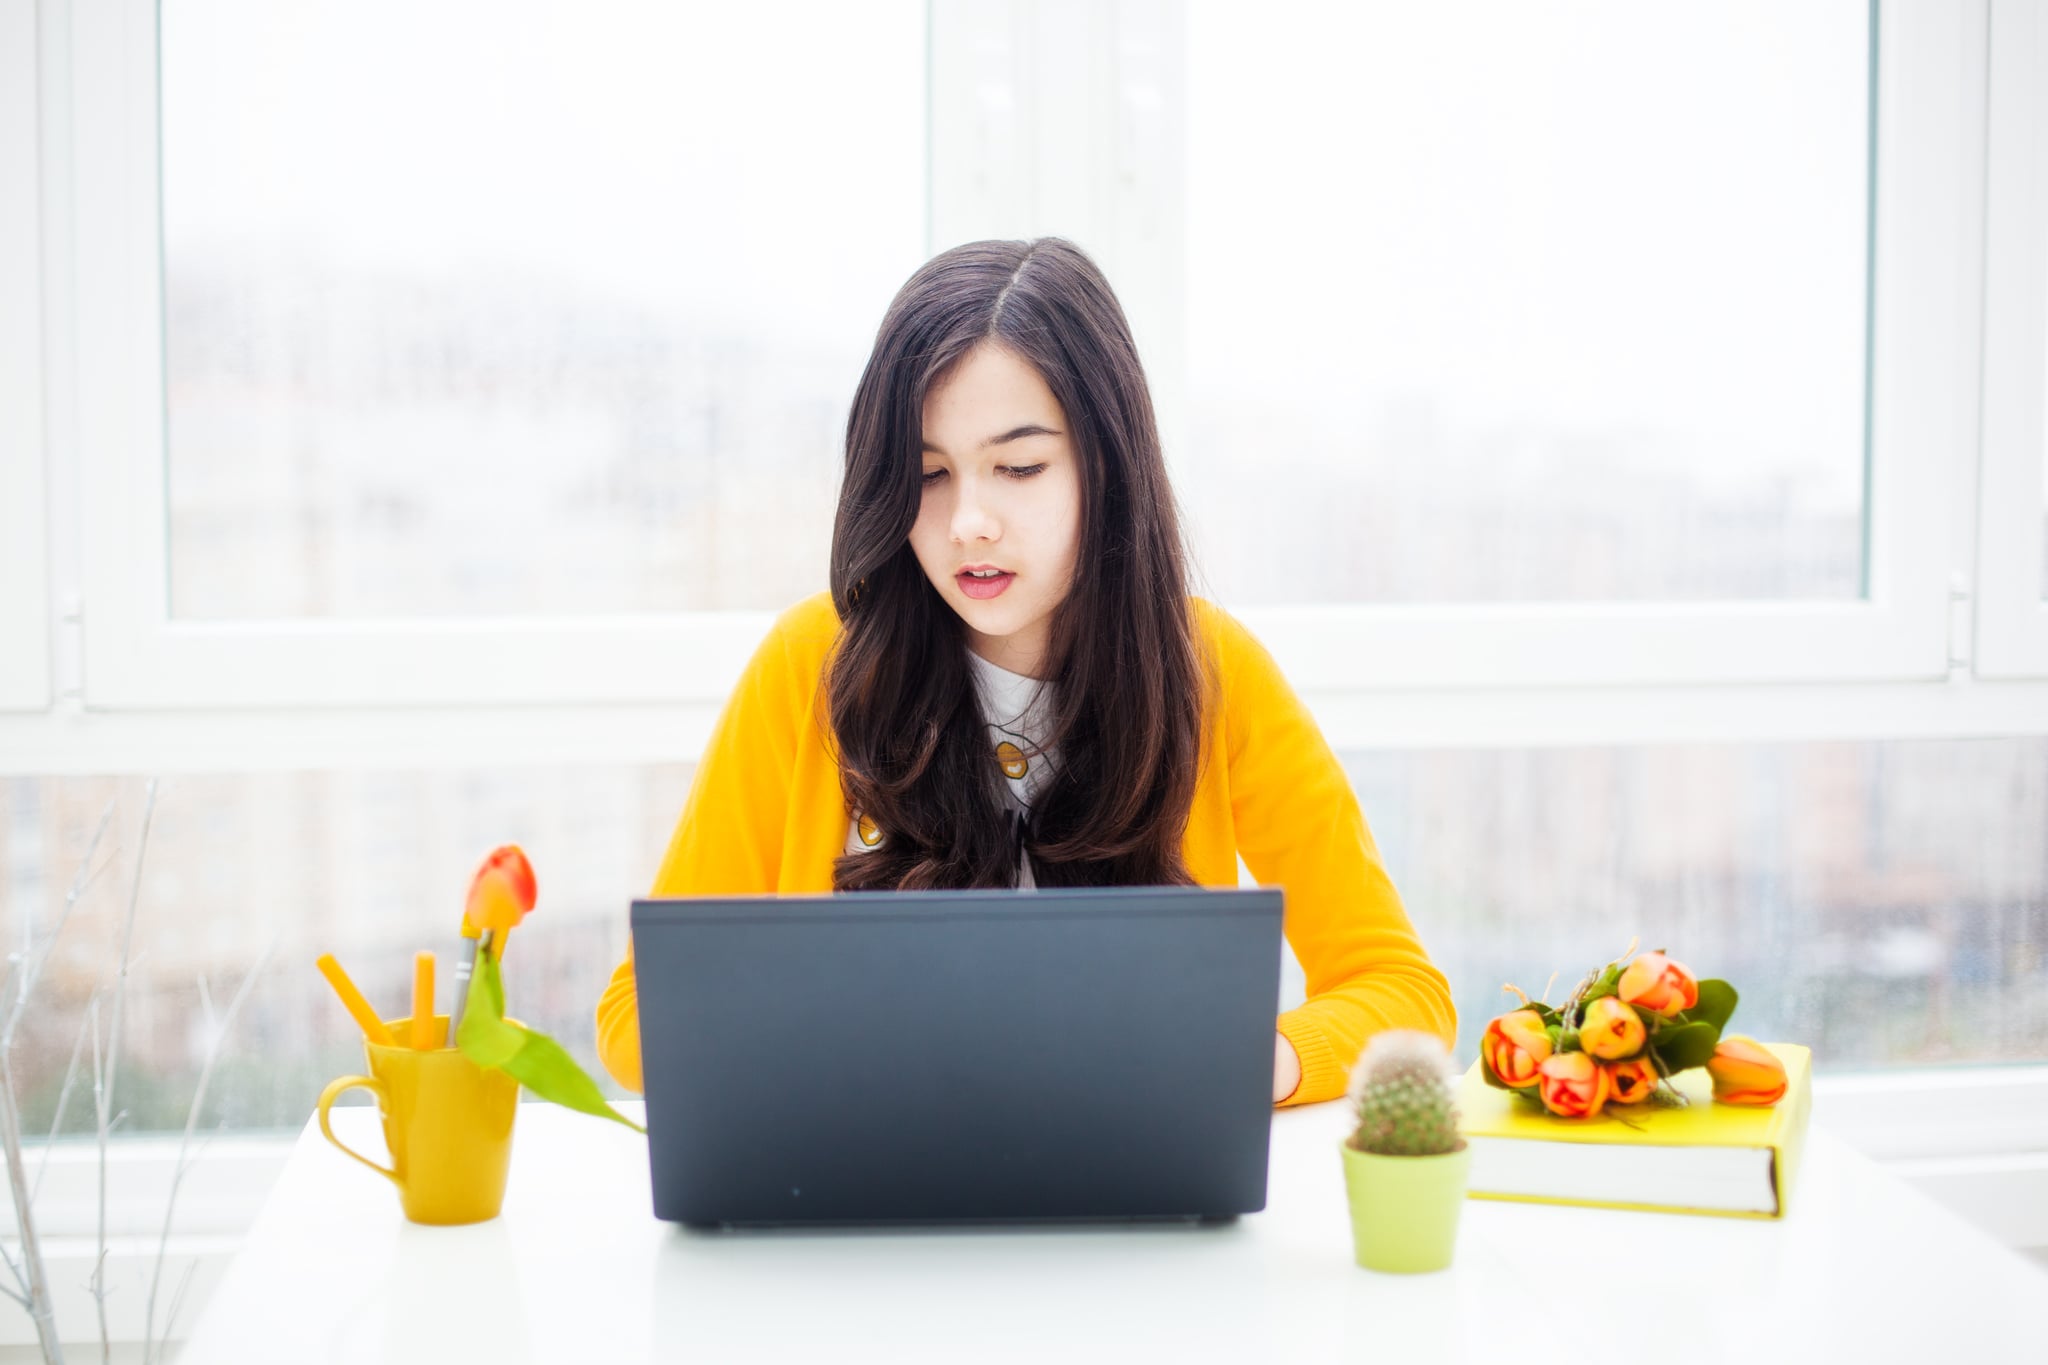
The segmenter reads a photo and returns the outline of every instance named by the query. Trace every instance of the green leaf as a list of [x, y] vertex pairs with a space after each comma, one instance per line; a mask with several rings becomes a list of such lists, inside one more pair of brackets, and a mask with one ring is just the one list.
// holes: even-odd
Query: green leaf
[[1738, 1002], [1738, 994], [1729, 982], [1718, 979], [1708, 979], [1697, 982], [1698, 995], [1696, 1005], [1686, 1013], [1692, 1021], [1711, 1023], [1718, 1031], [1725, 1030]]
[[1583, 1007], [1594, 1000], [1616, 994], [1622, 969], [1619, 964], [1610, 964], [1592, 985], [1588, 987], [1581, 999], [1581, 1017], [1583, 1017]]
[[1559, 1025], [1561, 1021], [1557, 1010], [1545, 1004], [1533, 1001], [1526, 1007], [1536, 1012], [1544, 1025], [1548, 1028]]
[[479, 953], [457, 1038], [458, 1049], [480, 1066], [505, 1072], [542, 1099], [595, 1116], [609, 1118], [644, 1134], [645, 1130], [610, 1107], [595, 1082], [560, 1045], [546, 1035], [503, 1018], [503, 985], [497, 961], [490, 953]]
[[644, 1129], [613, 1109], [605, 1100], [597, 1084], [558, 1043], [546, 1035], [533, 1030], [525, 1030], [524, 1044], [502, 1068], [535, 1094], [558, 1105], [599, 1117], [608, 1118], [644, 1134]]
[[506, 1062], [518, 1052], [524, 1041], [522, 1028], [504, 1020], [502, 982], [495, 962], [485, 954], [479, 953], [463, 1015], [457, 1030], [457, 1047], [474, 1062], [488, 1069], [503, 1069]]
[[1659, 1032], [1652, 1049], [1667, 1075], [1703, 1065], [1712, 1057], [1719, 1039], [1720, 1028], [1710, 1023], [1695, 1021]]

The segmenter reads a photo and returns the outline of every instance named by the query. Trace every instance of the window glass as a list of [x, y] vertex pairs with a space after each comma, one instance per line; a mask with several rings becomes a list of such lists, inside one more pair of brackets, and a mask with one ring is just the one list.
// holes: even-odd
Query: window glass
[[[0, 783], [0, 926], [11, 951], [42, 941], [60, 920], [65, 896], [110, 800], [116, 814], [94, 861], [100, 869], [59, 934], [16, 1048], [28, 1133], [45, 1133], [94, 994], [106, 1026], [138, 849], [143, 851], [116, 1097], [133, 1131], [182, 1129], [208, 1044], [206, 1000], [222, 1012], [251, 968], [264, 965], [222, 1046], [208, 1090], [207, 1121], [238, 1129], [299, 1128], [328, 1078], [362, 1069], [361, 1034], [313, 964], [330, 951], [384, 1017], [409, 1015], [414, 952], [436, 952], [440, 1009], [448, 1010], [466, 888], [478, 864], [499, 843], [519, 843], [533, 863], [540, 894], [536, 910], [508, 941], [504, 964], [508, 1011], [554, 1036], [597, 1077], [593, 1009], [612, 968], [625, 954], [629, 900], [646, 892], [688, 788], [690, 766], [579, 766], [433, 772], [299, 773], [169, 777], [160, 781], [144, 844], [147, 783], [139, 779], [22, 778]], [[63, 1121], [65, 1131], [92, 1131], [90, 1052]]]
[[2048, 742], [2037, 738], [1522, 750], [1351, 755], [1347, 765], [1393, 877], [1429, 947], [1451, 979], [1460, 1016], [1460, 1059], [1470, 1062], [1487, 1021], [1514, 1003], [1501, 987], [1510, 981], [1537, 995], [1556, 972], [1549, 999], [1556, 1004], [1584, 971], [1619, 954], [1633, 937], [1739, 989], [1738, 1031], [1764, 1038], [1810, 1044], [1822, 1069], [2037, 1060], [2048, 1048]]
[[1646, 6], [1623, 0], [1532, 6], [1501, 0], [1438, 7], [1399, 3], [1239, 5], [1200, 0], [1189, 8], [1186, 261], [1187, 399], [1177, 460], [1199, 556], [1219, 596], [1234, 603], [1671, 599], [1854, 599], [1862, 594], [1871, 45], [1865, 4]]
[[[1557, 1001], [1581, 971], [1620, 952], [1633, 936], [1739, 988], [1742, 1032], [1811, 1044], [1823, 1070], [2039, 1059], [2048, 1049], [2048, 740], [2031, 739], [1366, 753], [1345, 756], [1352, 782], [1417, 929], [1454, 986], [1464, 1063], [1511, 982]], [[331, 950], [380, 1010], [406, 1014], [413, 951], [434, 948], [448, 979], [467, 879], [496, 843], [520, 842], [536, 868], [542, 899], [505, 955], [508, 1006], [602, 1076], [595, 1056], [594, 1004], [625, 949], [629, 900], [645, 893], [689, 786], [690, 765], [178, 777], [160, 783], [138, 901], [118, 1100], [133, 1131], [181, 1130], [209, 1037], [199, 981], [219, 1011], [267, 948], [272, 954], [221, 1049], [202, 1126], [298, 1129], [326, 1080], [360, 1068], [360, 1035], [311, 964]], [[107, 801], [117, 809], [94, 879], [61, 935], [16, 1044], [26, 1132], [46, 1133], [93, 992], [107, 1008], [141, 828], [144, 783], [136, 779], [19, 778], [0, 783], [0, 933], [16, 951], [49, 932]], [[91, 1131], [89, 1055], [63, 1128]]]
[[824, 582], [845, 412], [875, 327], [895, 289], [924, 256], [925, 6], [912, 0], [850, 6], [807, 0], [752, 6], [677, 6], [642, 0], [581, 3], [169, 0], [161, 19], [171, 608], [184, 619], [570, 614], [781, 607]]

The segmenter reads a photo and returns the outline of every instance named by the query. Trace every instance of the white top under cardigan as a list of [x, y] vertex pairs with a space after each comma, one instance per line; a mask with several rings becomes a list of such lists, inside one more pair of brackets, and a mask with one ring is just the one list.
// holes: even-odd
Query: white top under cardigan
[[[1027, 815], [1057, 756], [1055, 750], [1039, 755], [1034, 737], [1049, 728], [1050, 689], [1042, 681], [997, 667], [969, 649], [966, 653], [990, 737], [992, 761], [998, 764], [1007, 780], [1001, 785], [1006, 807], [1017, 818]], [[853, 854], [879, 847], [887, 835], [858, 812], [850, 822], [845, 851]], [[1036, 889], [1028, 858], [1020, 851], [1018, 889]]]

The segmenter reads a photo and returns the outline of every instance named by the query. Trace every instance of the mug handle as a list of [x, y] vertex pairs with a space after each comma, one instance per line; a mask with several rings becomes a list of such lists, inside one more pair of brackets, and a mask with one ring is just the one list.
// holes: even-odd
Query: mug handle
[[364, 1157], [340, 1141], [331, 1128], [329, 1110], [334, 1101], [346, 1090], [359, 1087], [370, 1090], [377, 1096], [380, 1108], [388, 1108], [388, 1092], [383, 1082], [373, 1077], [353, 1075], [338, 1078], [328, 1084], [322, 1092], [317, 1105], [318, 1116], [323, 1135], [344, 1154], [402, 1187], [402, 1183], [394, 1171]]

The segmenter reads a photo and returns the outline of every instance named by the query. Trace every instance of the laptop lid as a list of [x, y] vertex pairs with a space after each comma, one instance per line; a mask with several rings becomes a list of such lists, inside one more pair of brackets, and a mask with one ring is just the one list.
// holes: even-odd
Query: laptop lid
[[631, 913], [655, 1214], [687, 1223], [857, 1222], [1230, 1216], [1264, 1208], [1283, 903], [1279, 889], [1117, 887], [635, 900]]

